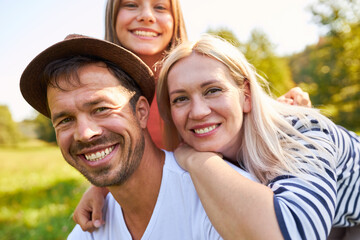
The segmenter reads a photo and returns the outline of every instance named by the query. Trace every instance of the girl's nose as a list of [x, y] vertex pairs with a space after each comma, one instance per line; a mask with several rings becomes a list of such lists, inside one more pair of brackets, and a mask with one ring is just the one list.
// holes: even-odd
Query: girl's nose
[[153, 23], [156, 22], [156, 19], [152, 8], [153, 7], [145, 5], [147, 6], [143, 6], [140, 10], [140, 12], [137, 18], [138, 21], [149, 22]]

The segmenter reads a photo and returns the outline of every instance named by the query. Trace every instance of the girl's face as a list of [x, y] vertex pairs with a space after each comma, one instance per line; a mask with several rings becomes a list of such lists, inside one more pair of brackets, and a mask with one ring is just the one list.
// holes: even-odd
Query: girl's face
[[175, 125], [184, 142], [185, 142], [199, 151], [207, 151], [220, 152], [226, 157], [232, 160], [236, 160], [236, 154], [241, 144], [240, 135], [243, 119], [243, 113], [249, 112], [251, 108], [250, 96], [245, 97], [244, 91], [249, 94], [247, 83], [245, 89], [241, 91], [232, 78], [227, 67], [218, 61], [212, 58], [193, 53], [193, 54], [177, 62], [171, 69], [168, 75], [168, 86], [170, 101], [172, 118]]
[[116, 20], [116, 33], [121, 45], [138, 55], [141, 59], [142, 56], [150, 56], [159, 55], [158, 58], [160, 57], [164, 50], [166, 50], [172, 38], [174, 25], [174, 21], [172, 13], [170, 0], [121, 0], [119, 11]]

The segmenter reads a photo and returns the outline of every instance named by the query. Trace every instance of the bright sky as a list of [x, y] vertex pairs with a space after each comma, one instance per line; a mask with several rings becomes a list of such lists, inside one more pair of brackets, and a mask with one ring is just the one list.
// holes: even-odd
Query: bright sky
[[[103, 39], [104, 33], [104, 16], [106, 0], [18, 0], [0, 0], [0, 29], [1, 33], [0, 42], [0, 104], [8, 106], [15, 121], [19, 121], [34, 116], [34, 111], [22, 97], [19, 88], [19, 80], [23, 70], [34, 57], [51, 45], [63, 39], [68, 33], [78, 33]], [[188, 32], [189, 38], [194, 39], [209, 28], [225, 27], [233, 31], [239, 40], [245, 42], [254, 28], [262, 29], [276, 46], [275, 51], [280, 54], [287, 54], [301, 51], [307, 45], [317, 42], [319, 29], [311, 22], [311, 14], [305, 8], [315, 0], [253, 0], [249, 1], [241, 0], [180, 0]]]

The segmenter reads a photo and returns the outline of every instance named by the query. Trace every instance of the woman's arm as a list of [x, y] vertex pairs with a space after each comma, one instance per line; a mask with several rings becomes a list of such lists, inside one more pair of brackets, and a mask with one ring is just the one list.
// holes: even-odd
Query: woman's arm
[[95, 230], [99, 227], [104, 224], [102, 213], [102, 209], [104, 205], [105, 198], [108, 193], [108, 188], [102, 188], [91, 185], [89, 189], [85, 192], [75, 210], [73, 216], [73, 220], [78, 224], [79, 224], [83, 231], [91, 232]]
[[240, 174], [231, 167], [218, 155], [214, 153], [204, 152], [197, 152], [187, 145], [183, 145], [175, 151], [175, 156], [177, 161], [183, 168], [189, 172], [201, 201], [208, 216], [215, 228], [224, 239], [282, 239], [282, 235], [275, 214], [273, 198], [273, 192], [267, 187], [261, 184], [248, 179]]
[[[281, 238], [288, 239], [326, 239], [330, 231], [335, 214], [335, 210], [337, 199], [337, 179], [336, 170], [333, 165], [337, 155], [337, 148], [333, 145], [332, 134], [329, 128], [319, 126], [314, 118], [311, 122], [311, 127], [305, 127], [302, 121], [293, 120], [293, 126], [324, 149], [318, 149], [305, 140], [297, 139], [315, 155], [305, 154], [311, 160], [307, 163], [299, 160], [299, 169], [306, 170], [297, 176], [290, 174], [279, 176], [274, 179], [266, 186], [252, 181], [242, 176], [216, 154], [208, 152], [198, 152], [186, 145], [179, 147], [175, 152], [176, 159], [181, 166], [190, 173], [196, 189], [206, 211], [212, 223], [218, 232], [226, 239], [277, 239]], [[294, 154], [299, 150], [293, 148]], [[317, 164], [311, 164], [313, 160]]]

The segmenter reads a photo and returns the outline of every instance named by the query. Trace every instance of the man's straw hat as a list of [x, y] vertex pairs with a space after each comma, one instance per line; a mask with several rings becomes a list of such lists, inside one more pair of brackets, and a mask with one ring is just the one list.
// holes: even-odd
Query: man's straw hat
[[128, 74], [139, 86], [143, 95], [145, 96], [150, 105], [153, 99], [155, 91], [155, 82], [153, 73], [149, 67], [137, 56], [128, 50], [113, 43], [107, 41], [76, 34], [72, 34], [67, 36], [64, 40], [53, 45], [48, 48], [35, 57], [29, 64], [24, 71], [20, 80], [20, 89], [23, 96], [30, 105], [45, 116], [50, 118], [47, 105], [47, 86], [43, 74], [45, 68], [51, 61], [74, 56], [94, 56], [111, 62]]

